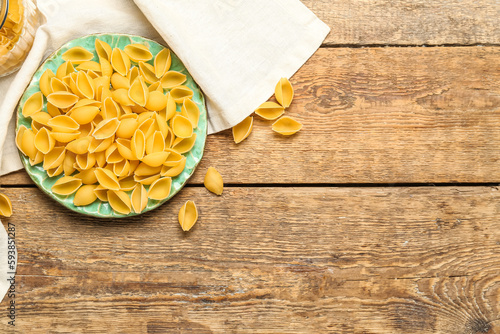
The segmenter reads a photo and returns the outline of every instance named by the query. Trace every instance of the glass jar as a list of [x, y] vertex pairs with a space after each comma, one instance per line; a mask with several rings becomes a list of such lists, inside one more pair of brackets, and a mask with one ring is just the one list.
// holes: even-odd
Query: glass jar
[[0, 0], [0, 77], [10, 74], [19, 69], [30, 50], [33, 43], [35, 34], [39, 24], [39, 18], [35, 0]]

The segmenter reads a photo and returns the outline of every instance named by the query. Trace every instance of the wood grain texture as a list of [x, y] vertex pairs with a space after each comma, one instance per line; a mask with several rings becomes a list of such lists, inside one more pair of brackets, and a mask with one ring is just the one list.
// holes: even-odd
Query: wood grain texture
[[[182, 333], [438, 333], [460, 334], [495, 333], [499, 331], [500, 253], [500, 189], [491, 187], [335, 188], [229, 188], [219, 198], [200, 187], [187, 187], [168, 204], [142, 216], [123, 220], [102, 220], [81, 216], [55, 204], [37, 189], [5, 189], [15, 204], [15, 215], [2, 223], [15, 223], [19, 256], [16, 330], [20, 333], [163, 333], [167, 332]], [[178, 209], [188, 199], [194, 200], [200, 210], [200, 220], [190, 233], [182, 233], [176, 220]], [[0, 316], [0, 331], [8, 330], [5, 317]]]
[[[296, 92], [295, 99], [287, 113], [304, 124], [303, 130], [294, 136], [284, 137], [271, 131], [271, 121], [265, 121], [256, 116], [252, 135], [239, 145], [234, 144], [230, 130], [208, 137], [204, 158], [190, 183], [201, 184], [208, 166], [214, 166], [220, 171], [226, 183], [236, 184], [287, 183], [401, 183], [458, 182], [500, 182], [500, 49], [493, 47], [465, 47], [461, 48], [378, 48], [356, 49], [320, 49], [299, 71], [291, 80]], [[27, 184], [28, 180], [22, 173], [0, 178], [0, 184]]]
[[331, 32], [325, 41], [324, 45], [370, 45], [375, 44], [406, 45], [481, 44], [500, 44], [500, 27], [499, 23], [500, 3], [495, 0], [444, 0], [440, 1], [414, 0], [395, 1], [387, 0], [372, 1], [368, 0], [301, 0], [308, 7], [331, 28]]

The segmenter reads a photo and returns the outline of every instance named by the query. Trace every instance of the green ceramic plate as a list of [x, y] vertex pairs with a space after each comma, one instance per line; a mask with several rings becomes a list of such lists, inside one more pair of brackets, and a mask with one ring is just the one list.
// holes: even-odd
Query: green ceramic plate
[[[136, 43], [147, 45], [154, 56], [165, 47], [151, 40], [138, 36], [119, 34], [97, 34], [83, 37], [68, 42], [50, 56], [39, 68], [22, 96], [17, 108], [17, 129], [21, 124], [31, 129], [31, 119], [22, 116], [22, 107], [27, 99], [33, 94], [39, 91], [39, 81], [41, 76], [46, 69], [51, 69], [55, 74], [57, 69], [64, 61], [61, 56], [67, 50], [76, 46], [81, 46], [94, 53], [94, 61], [98, 61], [94, 45], [97, 38], [108, 43], [113, 48], [117, 47], [123, 49], [127, 44]], [[159, 206], [167, 201], [180, 191], [193, 172], [202, 158], [207, 134], [207, 115], [204, 97], [200, 89], [177, 56], [171, 51], [172, 61], [171, 69], [187, 75], [187, 80], [184, 84], [193, 90], [194, 94], [193, 99], [200, 109], [200, 117], [198, 126], [195, 130], [197, 137], [195, 144], [191, 151], [185, 154], [187, 159], [184, 171], [178, 176], [172, 179], [172, 185], [169, 197], [163, 201], [149, 200], [146, 208], [142, 213], [149, 211]], [[27, 172], [40, 189], [56, 201], [74, 211], [84, 214], [97, 217], [112, 218], [124, 217], [138, 215], [133, 212], [127, 215], [116, 213], [109, 204], [98, 200], [89, 205], [77, 207], [73, 205], [74, 195], [62, 196], [54, 194], [51, 190], [53, 185], [63, 174], [50, 178], [42, 167], [42, 163], [34, 166], [30, 166], [29, 159], [20, 152], [21, 159]], [[43, 108], [46, 113], [46, 100]], [[153, 66], [153, 60], [148, 62]], [[178, 111], [180, 111], [180, 105], [177, 105]]]

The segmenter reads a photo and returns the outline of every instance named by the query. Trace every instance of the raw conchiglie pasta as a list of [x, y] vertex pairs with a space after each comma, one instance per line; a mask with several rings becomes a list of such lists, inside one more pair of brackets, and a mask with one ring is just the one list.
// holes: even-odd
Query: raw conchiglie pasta
[[51, 127], [54, 132], [60, 132], [69, 133], [74, 132], [78, 130], [80, 126], [75, 120], [70, 117], [66, 115], [61, 115], [52, 118], [48, 120], [47, 124]]
[[175, 136], [179, 138], [188, 138], [192, 136], [193, 134], [193, 126], [191, 122], [188, 118], [185, 117], [180, 115], [175, 115], [177, 116], [174, 116], [171, 122], [172, 128], [172, 130]]
[[72, 141], [78, 138], [81, 133], [79, 132], [68, 133], [60, 132], [51, 132], [52, 137], [56, 140], [61, 143], [67, 143]]
[[0, 193], [0, 215], [2, 216], [9, 217], [11, 216], [13, 212], [12, 208], [12, 204], [9, 198], [4, 194]]
[[139, 76], [131, 85], [128, 91], [128, 97], [134, 102], [140, 106], [144, 107], [145, 106], [149, 96], [149, 91], [147, 86], [146, 85], [142, 76]]
[[72, 194], [78, 190], [82, 184], [82, 182], [80, 179], [70, 176], [64, 176], [57, 180], [55, 184], [53, 185], [51, 189], [53, 193], [64, 196]]
[[[120, 188], [120, 190], [125, 191], [129, 191], [133, 190], [136, 186], [137, 184], [133, 178], [134, 177], [130, 175], [125, 177], [119, 178]], [[129, 162], [129, 166], [132, 167], [130, 164]]]
[[200, 113], [199, 109], [196, 103], [190, 99], [184, 99], [182, 107], [182, 115], [186, 117], [191, 121], [192, 125], [193, 128], [197, 128], [197, 126], [199, 121]]
[[129, 97], [128, 90], [123, 88], [119, 89], [117, 89], [113, 91], [111, 95], [114, 101], [115, 101], [123, 106], [132, 106], [135, 104]]
[[149, 154], [157, 152], [161, 152], [165, 150], [165, 139], [163, 135], [160, 131], [155, 131], [146, 141], [146, 154]]
[[78, 101], [79, 97], [71, 93], [65, 91], [61, 91], [59, 92], [52, 93], [47, 96], [48, 103], [49, 102], [56, 107], [62, 109], [64, 109], [72, 107]]
[[74, 108], [71, 111], [70, 117], [76, 121], [79, 125], [87, 124], [93, 121], [96, 116], [100, 113], [100, 109], [99, 108], [95, 106], [91, 106], [87, 105], [82, 107]]
[[160, 166], [156, 167], [153, 167], [143, 162], [142, 162], [136, 167], [135, 171], [135, 175], [140, 176], [149, 176], [157, 174], [161, 171], [161, 167]]
[[183, 156], [181, 160], [175, 165], [173, 166], [163, 165], [162, 168], [161, 172], [161, 176], [168, 177], [173, 177], [177, 176], [182, 173], [185, 167], [186, 163], [186, 157]]
[[28, 117], [36, 113], [41, 111], [43, 107], [43, 96], [41, 92], [37, 92], [30, 96], [26, 101], [24, 105], [22, 110], [22, 114], [24, 117]]
[[55, 144], [55, 139], [52, 137], [50, 132], [44, 127], [35, 135], [34, 144], [38, 151], [43, 152], [41, 153], [46, 154], [48, 153], [54, 148]]
[[132, 208], [135, 213], [140, 213], [147, 207], [148, 199], [147, 192], [145, 188], [142, 184], [137, 184], [134, 189], [131, 195], [131, 204]]
[[149, 86], [148, 88], [150, 92], [157, 91], [163, 94], [163, 88], [161, 87], [161, 83], [162, 82], [158, 81]]
[[290, 105], [293, 99], [294, 93], [293, 88], [291, 84], [287, 78], [281, 78], [279, 82], [277, 84], [275, 88], [275, 95], [276, 99], [284, 108], [288, 108]]
[[108, 189], [105, 188], [99, 185], [94, 189], [94, 192], [99, 200], [103, 202], [108, 202], [108, 197], [107, 195]]
[[101, 66], [98, 62], [92, 61], [85, 61], [76, 67], [76, 70], [81, 71], [86, 71], [101, 72]]
[[252, 130], [253, 126], [253, 117], [250, 116], [245, 119], [240, 123], [232, 128], [232, 132], [234, 141], [237, 144], [241, 142], [248, 137]]
[[66, 150], [67, 150], [76, 154], [84, 154], [88, 152], [92, 138], [89, 136], [85, 137], [78, 138], [70, 142], [66, 145]]
[[96, 153], [87, 153], [85, 154], [81, 154], [76, 156], [76, 163], [80, 171], [81, 170], [88, 170], [95, 166], [96, 161], [95, 154]]
[[[127, 177], [130, 169], [130, 164], [128, 160], [124, 159], [123, 160], [113, 165], [113, 171], [117, 177]], [[121, 181], [120, 182], [120, 190], [123, 187]]]
[[99, 139], [93, 138], [89, 146], [89, 152], [94, 153], [102, 152], [106, 150], [114, 141], [114, 135], [110, 137], [105, 139]]
[[114, 135], [116, 132], [120, 124], [120, 121], [116, 118], [112, 118], [110, 119], [106, 119], [100, 122], [96, 127], [93, 134], [94, 138], [99, 139], [105, 139], [110, 137]]
[[39, 151], [36, 154], [35, 159], [30, 159], [29, 161], [31, 166], [34, 166], [42, 162], [43, 162], [44, 154]]
[[95, 49], [98, 56], [99, 57], [109, 61], [111, 60], [112, 49], [109, 44], [101, 40], [97, 39], [95, 41]]
[[114, 101], [112, 97], [109, 97], [104, 100], [103, 106], [103, 110], [101, 112], [102, 117], [103, 115], [103, 119], [118, 118], [121, 114], [121, 110], [118, 104]]
[[25, 129], [22, 133], [22, 135], [16, 140], [18, 148], [26, 155], [31, 159], [34, 160], [36, 157], [38, 151], [35, 146], [35, 135], [33, 131], [29, 129]]
[[75, 154], [71, 152], [66, 152], [65, 157], [62, 164], [64, 174], [69, 176], [75, 172], [76, 168], [75, 169], [76, 158], [76, 154]]
[[159, 78], [163, 77], [164, 74], [170, 69], [171, 63], [171, 57], [170, 50], [165, 48], [164, 47], [156, 56], [154, 62], [154, 68], [155, 76]]
[[52, 169], [50, 169], [46, 171], [48, 176], [50, 177], [54, 177], [59, 175], [63, 173], [64, 169], [62, 164], [57, 167]]
[[38, 112], [32, 115], [31, 116], [32, 120], [37, 123], [43, 126], [48, 126], [48, 122], [52, 119], [48, 113], [41, 111], [42, 112]]
[[155, 200], [163, 200], [167, 198], [169, 196], [171, 188], [172, 183], [172, 179], [169, 177], [164, 177], [159, 179], [152, 183], [148, 191], [148, 198]]
[[65, 82], [61, 80], [56, 77], [55, 77], [51, 79], [50, 84], [50, 85], [52, 92], [65, 91], [69, 91], [69, 87], [68, 86]]
[[120, 74], [126, 77], [129, 70], [131, 65], [130, 60], [127, 54], [122, 50], [118, 48], [115, 48], [112, 50], [110, 62], [114, 70]]
[[110, 83], [114, 89], [121, 89], [119, 88], [127, 89], [127, 91], [130, 87], [130, 82], [128, 78], [121, 75], [122, 74], [117, 73], [113, 73], [111, 77]]
[[263, 118], [267, 120], [272, 120], [276, 119], [281, 116], [284, 112], [284, 107], [274, 102], [266, 102], [262, 104], [255, 110], [256, 114]]
[[76, 78], [76, 91], [74, 90], [72, 91], [81, 97], [82, 98], [93, 99], [95, 94], [94, 85], [93, 79], [86, 73], [81, 71], [79, 71]]
[[129, 196], [123, 191], [116, 191], [110, 190], [107, 192], [107, 196], [109, 203], [113, 209], [114, 210], [119, 213], [124, 214], [129, 214], [131, 211], [131, 201]]
[[192, 98], [194, 94], [192, 90], [188, 87], [183, 85], [173, 88], [170, 92], [170, 94], [176, 103], [182, 103], [184, 99], [188, 98]]
[[302, 126], [302, 124], [292, 118], [287, 116], [283, 116], [272, 125], [272, 128], [274, 131], [283, 135], [291, 135], [301, 130]]
[[187, 138], [176, 138], [172, 146], [173, 149], [182, 154], [190, 151], [194, 145], [196, 141], [196, 137], [197, 135], [195, 132], [191, 137]]
[[91, 60], [94, 56], [92, 52], [89, 51], [82, 47], [73, 47], [62, 54], [62, 59], [66, 61], [69, 61], [75, 64], [77, 64], [82, 63], [82, 62]]
[[129, 86], [131, 85], [140, 74], [139, 70], [137, 66], [133, 66], [129, 72], [128, 71], [127, 78], [129, 82]]
[[56, 72], [56, 77], [60, 79], [61, 80], [63, 80], [63, 78], [74, 72], [75, 72], [75, 70], [71, 62], [67, 61], [65, 62], [59, 66]]
[[140, 61], [139, 64], [139, 71], [144, 79], [148, 84], [152, 84], [158, 81], [158, 79], [155, 74], [155, 69], [149, 64], [142, 61]]
[[98, 180], [95, 173], [96, 169], [97, 168], [90, 168], [92, 169], [84, 170], [83, 170], [74, 176], [75, 177], [81, 179], [83, 184], [87, 185], [91, 185], [96, 183], [99, 181]]
[[145, 105], [145, 108], [154, 111], [158, 111], [163, 109], [167, 106], [168, 98], [162, 92], [156, 91], [152, 91], [149, 93], [149, 97]]
[[98, 181], [101, 186], [107, 189], [114, 190], [119, 190], [120, 188], [119, 182], [115, 174], [111, 171], [107, 169], [103, 168], [97, 168], [95, 171], [95, 177], [96, 175]]
[[146, 142], [146, 138], [144, 134], [140, 129], [136, 130], [132, 138], [131, 143], [131, 150], [135, 157], [140, 160], [144, 157], [145, 151]]
[[65, 148], [63, 147], [56, 147], [49, 152], [49, 153], [44, 156], [43, 167], [46, 170], [55, 168], [62, 164], [64, 160], [65, 156]]
[[[103, 77], [107, 77], [109, 78], [111, 77], [113, 73], [113, 69], [110, 62], [106, 59], [101, 57], [99, 57], [99, 62], [101, 69], [101, 73]], [[97, 84], [96, 85], [97, 87]]]
[[223, 180], [221, 174], [213, 167], [209, 167], [205, 176], [204, 180], [204, 184], [207, 189], [217, 195], [221, 195], [223, 191]]
[[183, 231], [188, 231], [193, 227], [196, 222], [198, 218], [198, 212], [195, 204], [193, 201], [189, 200], [182, 206], [179, 212], [178, 216], [179, 222]]
[[143, 132], [145, 137], [147, 138], [156, 130], [157, 130], [155, 126], [155, 120], [151, 118], [146, 118], [142, 123], [139, 117], [138, 119], [139, 123], [138, 131], [139, 130]]
[[117, 140], [116, 138], [116, 143], [119, 154], [124, 158], [128, 160], [135, 160], [136, 158], [131, 149], [131, 141], [128, 139], [118, 138]]
[[87, 106], [94, 106], [99, 108], [102, 106], [102, 102], [96, 100], [83, 98], [84, 99], [81, 99], [75, 104], [73, 108], [77, 108]]
[[134, 176], [134, 180], [139, 183], [143, 185], [150, 185], [155, 181], [160, 178], [160, 175], [156, 174], [157, 175], [145, 176], [138, 176], [136, 173]]
[[166, 148], [165, 151], [170, 153], [167, 159], [164, 163], [165, 166], [175, 166], [179, 164], [184, 156], [179, 153], [175, 150], [170, 148]]
[[134, 133], [137, 129], [139, 125], [137, 119], [133, 118], [122, 118], [120, 124], [120, 125], [117, 130], [116, 135], [118, 138], [129, 139], [133, 136]]
[[161, 151], [162, 152], [157, 152], [146, 155], [142, 160], [143, 162], [152, 167], [158, 167], [163, 165], [163, 164], [166, 160], [169, 154], [169, 152]]
[[117, 143], [116, 142], [112, 144], [111, 144], [105, 152], [106, 160], [108, 164], [114, 164], [122, 161], [124, 158], [120, 153], [117, 147]]
[[160, 80], [162, 88], [165, 89], [170, 89], [176, 87], [180, 85], [186, 81], [186, 75], [176, 71], [169, 71], [164, 74], [164, 75]]
[[82, 187], [78, 189], [75, 195], [73, 202], [75, 206], [85, 206], [90, 204], [96, 201], [97, 197], [94, 191], [97, 186], [95, 185], [83, 185]]
[[146, 62], [153, 58], [153, 56], [149, 50], [147, 46], [140, 44], [130, 44], [126, 46], [125, 46], [124, 50], [127, 55], [128, 55], [130, 59], [136, 62], [142, 61]]
[[51, 69], [47, 69], [42, 75], [40, 78], [39, 84], [40, 90], [45, 97], [52, 93], [51, 87], [50, 85], [51, 79], [56, 76], [55, 75]]

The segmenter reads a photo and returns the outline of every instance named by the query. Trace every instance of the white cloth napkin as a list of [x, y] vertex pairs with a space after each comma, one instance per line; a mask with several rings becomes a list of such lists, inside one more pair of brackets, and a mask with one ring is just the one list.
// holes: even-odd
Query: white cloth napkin
[[[330, 29], [298, 0], [214, 0], [210, 1], [188, 0], [133, 0], [102, 0], [39, 0], [38, 5], [43, 23], [37, 31], [32, 49], [22, 67], [17, 73], [0, 79], [0, 176], [22, 168], [14, 141], [15, 123], [14, 110], [23, 92], [40, 63], [52, 52], [68, 41], [91, 33], [125, 33], [139, 35], [167, 44], [181, 59], [206, 96], [209, 122], [209, 134], [235, 126], [273, 94], [275, 85], [281, 77], [291, 77], [319, 47]], [[9, 283], [2, 279], [0, 283], [0, 294], [5, 293]], [[7, 243], [5, 233], [0, 233], [0, 248]]]

